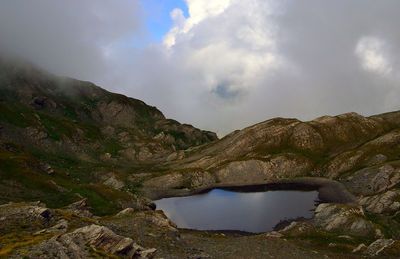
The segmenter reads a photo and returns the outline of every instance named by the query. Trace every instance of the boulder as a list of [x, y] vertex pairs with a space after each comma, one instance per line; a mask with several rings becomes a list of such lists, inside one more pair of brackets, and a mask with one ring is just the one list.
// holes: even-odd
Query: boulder
[[116, 214], [117, 217], [124, 216], [132, 215], [133, 214], [135, 210], [132, 208], [127, 208], [123, 210]]
[[317, 207], [315, 211], [315, 215], [312, 221], [312, 225], [321, 227], [327, 231], [341, 231], [352, 235], [359, 236], [374, 236], [376, 232], [374, 224], [366, 219], [362, 206], [354, 206], [339, 204], [322, 203]]
[[390, 213], [388, 214], [398, 211], [400, 208], [400, 191], [398, 190], [391, 190], [382, 194], [366, 197], [361, 197], [359, 200], [359, 204], [363, 206], [366, 210], [366, 211], [377, 214], [386, 213]]
[[107, 180], [103, 182], [103, 184], [117, 190], [121, 190], [125, 187], [125, 183], [122, 181], [118, 179], [113, 175], [112, 176], [107, 179]]
[[94, 249], [92, 250], [100, 249], [107, 253], [126, 258], [153, 258], [156, 249], [145, 249], [135, 243], [132, 239], [117, 235], [112, 231], [106, 227], [97, 225], [90, 225], [77, 229], [70, 233], [57, 236], [43, 242], [30, 252], [30, 258], [72, 258], [77, 259], [90, 257], [88, 248]]
[[61, 219], [57, 224], [52, 227], [45, 229], [39, 231], [34, 234], [35, 235], [39, 235], [49, 233], [65, 233], [68, 229], [68, 221], [64, 219]]
[[83, 199], [77, 202], [71, 204], [66, 207], [65, 210], [72, 212], [80, 216], [86, 217], [90, 218], [93, 217], [92, 213], [90, 212], [91, 208], [89, 207], [87, 201], [89, 200], [86, 198]]
[[369, 245], [367, 249], [363, 252], [364, 255], [372, 257], [381, 256], [395, 256], [397, 257], [400, 253], [400, 241], [395, 240], [391, 239], [378, 239]]
[[361, 244], [354, 249], [353, 248], [352, 253], [357, 253], [365, 251], [367, 247], [366, 245], [362, 243], [363, 244]]
[[54, 214], [52, 210], [45, 207], [40, 202], [30, 203], [12, 203], [0, 205], [0, 213], [1, 229], [4, 231], [8, 231], [8, 229], [12, 229], [16, 226], [23, 226], [24, 230], [31, 230], [36, 231], [51, 224]]
[[46, 173], [50, 175], [54, 175], [55, 173], [55, 172], [49, 164], [45, 163], [40, 163], [40, 169]]
[[392, 188], [397, 184], [400, 183], [400, 169], [398, 168], [399, 164], [396, 164], [396, 167], [390, 164], [386, 164], [377, 168], [368, 168], [360, 170], [356, 172], [346, 179], [344, 183], [348, 189], [352, 191], [354, 194], [359, 195], [367, 196], [374, 195], [379, 193], [384, 192]]
[[282, 230], [278, 232], [284, 235], [290, 237], [305, 236], [309, 236], [314, 234], [317, 232], [313, 225], [309, 224], [311, 223], [303, 222], [298, 222], [294, 221], [288, 226]]

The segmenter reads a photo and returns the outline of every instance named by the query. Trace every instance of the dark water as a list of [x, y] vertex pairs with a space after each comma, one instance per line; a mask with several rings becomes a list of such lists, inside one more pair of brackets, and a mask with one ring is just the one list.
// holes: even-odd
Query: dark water
[[201, 230], [237, 230], [256, 233], [264, 232], [273, 230], [274, 226], [282, 220], [292, 219], [300, 217], [309, 218], [313, 216], [318, 195], [317, 191], [274, 191], [243, 193], [244, 192], [235, 192], [218, 189], [215, 189], [207, 193], [183, 197], [166, 198], [155, 201], [157, 208], [163, 210], [166, 215], [181, 228], [185, 228]]

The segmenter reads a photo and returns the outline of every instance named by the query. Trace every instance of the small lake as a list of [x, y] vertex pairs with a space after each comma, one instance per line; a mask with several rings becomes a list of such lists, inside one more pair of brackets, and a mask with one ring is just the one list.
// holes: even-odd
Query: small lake
[[258, 233], [272, 231], [275, 225], [284, 220], [288, 220], [303, 217], [312, 219], [318, 198], [318, 191], [289, 191], [285, 190], [258, 192], [237, 192], [218, 189], [214, 189], [209, 192], [190, 196], [182, 197], [165, 198], [155, 201], [158, 209], [164, 211], [168, 218], [177, 224], [179, 228], [183, 228], [201, 230], [234, 230]]

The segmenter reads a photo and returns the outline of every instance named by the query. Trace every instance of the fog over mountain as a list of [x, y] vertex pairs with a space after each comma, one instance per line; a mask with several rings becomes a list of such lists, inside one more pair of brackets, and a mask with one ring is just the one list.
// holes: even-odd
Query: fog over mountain
[[0, 52], [29, 60], [54, 73], [92, 81], [107, 89], [141, 99], [163, 111], [166, 116], [223, 134], [276, 116], [295, 117], [306, 120], [325, 114], [336, 114], [353, 111], [366, 115], [399, 109], [400, 87], [399, 57], [400, 35], [398, 13], [400, 2], [395, 0], [379, 1], [367, 0], [337, 1], [219, 0], [214, 1], [186, 0], [190, 16], [185, 17], [183, 10], [175, 9], [170, 13], [174, 23], [162, 42], [152, 42], [145, 24], [146, 14], [139, 0], [101, 1], [78, 0], [60, 1], [45, 0], [27, 1], [3, 0], [0, 4]]

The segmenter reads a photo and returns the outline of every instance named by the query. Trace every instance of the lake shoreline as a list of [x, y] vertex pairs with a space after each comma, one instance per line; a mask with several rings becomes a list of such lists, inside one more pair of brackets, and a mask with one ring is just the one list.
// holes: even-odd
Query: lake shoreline
[[301, 178], [283, 179], [260, 184], [244, 185], [238, 184], [234, 185], [214, 184], [207, 187], [195, 189], [189, 189], [185, 188], [181, 189], [165, 189], [155, 193], [148, 195], [151, 200], [158, 200], [164, 198], [179, 197], [188, 196], [197, 194], [206, 193], [214, 189], [220, 189], [229, 190], [237, 192], [259, 192], [277, 190], [286, 190], [309, 191], [318, 191], [318, 197], [321, 203], [338, 203], [350, 205], [358, 205], [357, 201], [354, 195], [350, 193], [342, 183], [325, 178], [315, 177], [299, 177]]

